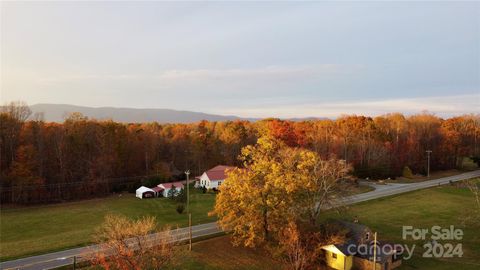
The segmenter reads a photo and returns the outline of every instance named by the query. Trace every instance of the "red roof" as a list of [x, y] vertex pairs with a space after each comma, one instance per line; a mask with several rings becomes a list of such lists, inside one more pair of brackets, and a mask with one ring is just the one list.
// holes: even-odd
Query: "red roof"
[[175, 186], [175, 188], [179, 187], [183, 187], [184, 183], [184, 181], [176, 181], [178, 182], [162, 183], [158, 185], [160, 188], [160, 185], [166, 188], [167, 189], [169, 189], [173, 187], [171, 186]]
[[156, 192], [160, 192], [164, 190], [163, 188], [157, 186], [150, 189], [154, 190]]
[[215, 181], [224, 180], [226, 177], [226, 173], [229, 169], [230, 170], [237, 168], [232, 166], [219, 165], [205, 172], [210, 180], [211, 181]]

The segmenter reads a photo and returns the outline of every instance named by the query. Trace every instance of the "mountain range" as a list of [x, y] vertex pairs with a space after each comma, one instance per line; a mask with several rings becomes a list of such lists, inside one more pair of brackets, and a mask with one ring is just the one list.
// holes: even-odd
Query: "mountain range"
[[256, 118], [243, 118], [235, 116], [229, 116], [210, 114], [199, 112], [174, 110], [172, 109], [147, 109], [127, 108], [105, 107], [91, 107], [62, 104], [36, 104], [30, 106], [32, 113], [32, 117], [36, 114], [40, 113], [43, 114], [43, 119], [48, 122], [63, 122], [64, 120], [70, 113], [77, 112], [81, 113], [91, 119], [103, 120], [110, 119], [117, 122], [131, 123], [138, 122], [180, 123], [189, 123], [198, 122], [202, 120], [215, 121], [243, 120], [256, 121]]
[[[44, 121], [49, 122], [63, 122], [68, 115], [74, 112], [79, 112], [90, 119], [105, 120], [112, 120], [117, 122], [130, 123], [145, 123], [149, 122], [168, 123], [195, 123], [203, 120], [212, 121], [230, 121], [237, 120], [258, 121], [262, 118], [248, 118], [231, 115], [223, 115], [211, 114], [200, 112], [167, 109], [133, 108], [105, 107], [92, 107], [63, 104], [36, 104], [29, 106], [32, 111], [32, 120], [37, 114], [41, 114]], [[306, 121], [311, 120], [328, 119], [321, 117], [307, 117], [303, 118], [289, 118], [284, 120], [297, 121]]]

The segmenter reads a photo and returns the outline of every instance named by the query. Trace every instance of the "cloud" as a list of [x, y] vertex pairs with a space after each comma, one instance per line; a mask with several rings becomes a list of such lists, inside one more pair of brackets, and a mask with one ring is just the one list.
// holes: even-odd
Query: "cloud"
[[337, 117], [343, 114], [356, 114], [374, 116], [395, 112], [400, 112], [406, 114], [412, 114], [424, 111], [428, 111], [442, 117], [472, 113], [479, 113], [480, 101], [480, 94], [473, 94], [471, 95], [462, 95], [433, 97], [407, 98], [376, 100], [361, 101], [335, 102], [306, 103], [291, 105], [267, 105], [251, 107], [235, 108], [225, 108], [220, 110], [212, 111], [212, 113], [229, 114], [233, 114], [245, 117], [279, 117], [283, 118], [306, 117]]
[[[209, 103], [213, 100], [223, 103], [229, 101], [233, 105], [243, 105], [253, 99], [285, 98], [289, 97], [293, 99], [310, 94], [314, 91], [327, 91], [338, 85], [341, 87], [362, 75], [366, 69], [365, 65], [357, 64], [320, 64], [316, 65], [277, 65], [241, 68], [213, 68], [191, 69], [165, 69], [141, 73], [81, 73], [59, 72], [54, 75], [34, 73], [28, 78], [19, 76], [11, 78], [8, 83], [12, 89], [22, 81], [30, 82], [30, 87], [22, 87], [22, 89], [43, 89], [43, 95], [58, 96], [52, 93], [56, 90], [68, 91], [79, 97], [87, 90], [96, 92], [98, 96], [105, 95], [128, 95], [139, 104], [143, 103], [147, 106], [152, 106], [148, 101], [140, 101], [141, 96], [155, 97], [157, 99], [171, 99], [167, 104], [154, 104], [158, 106], [170, 106], [174, 103], [182, 104], [185, 97]], [[109, 100], [114, 102], [118, 99], [114, 96]], [[66, 100], [61, 103], [72, 103]], [[13, 89], [10, 95], [15, 95]], [[120, 104], [125, 107], [130, 104]], [[191, 106], [197, 103], [192, 102]], [[216, 104], [207, 104], [211, 106]]]
[[262, 78], [269, 77], [282, 77], [297, 78], [347, 73], [359, 70], [364, 66], [360, 65], [349, 65], [327, 64], [321, 64], [323, 65], [307, 66], [270, 66], [255, 68], [220, 69], [192, 69], [168, 70], [161, 73], [155, 77], [160, 80], [167, 80], [192, 79], [196, 80], [222, 78], [235, 79], [233, 78], [244, 79]]
[[60, 72], [56, 73], [54, 77], [43, 74], [30, 74], [40, 82], [49, 84], [75, 82], [82, 81], [112, 81], [139, 80], [148, 80], [160, 82], [179, 83], [192, 80], [197, 81], [202, 80], [231, 79], [262, 79], [279, 78], [298, 79], [312, 77], [337, 75], [355, 73], [365, 68], [365, 65], [355, 64], [346, 65], [336, 64], [321, 64], [319, 65], [281, 66], [269, 66], [250, 68], [201, 69], [165, 69], [152, 74], [145, 73], [137, 74], [67, 74]]

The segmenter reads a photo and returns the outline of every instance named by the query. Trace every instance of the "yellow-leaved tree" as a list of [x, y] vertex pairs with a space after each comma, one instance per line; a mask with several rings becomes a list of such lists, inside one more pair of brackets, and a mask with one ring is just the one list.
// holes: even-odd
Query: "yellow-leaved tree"
[[252, 247], [277, 238], [280, 232], [286, 227], [289, 222], [306, 219], [314, 225], [323, 207], [337, 205], [339, 201], [333, 199], [339, 196], [340, 182], [348, 170], [344, 162], [332, 159], [325, 161], [321, 160], [316, 153], [305, 149], [289, 147], [282, 142], [271, 137], [261, 137], [255, 145], [243, 148], [240, 158], [243, 162], [244, 168], [235, 169], [228, 172], [228, 177], [220, 188], [220, 192], [217, 197], [213, 213], [218, 216], [220, 226], [225, 230], [232, 231], [234, 243]]
[[279, 186], [274, 183], [277, 181], [276, 177], [281, 169], [281, 150], [285, 147], [282, 142], [269, 138], [260, 138], [256, 145], [243, 148], [240, 157], [244, 164], [245, 168], [230, 170], [227, 178], [220, 188], [220, 192], [217, 197], [214, 212], [219, 218], [219, 224], [225, 230], [231, 230], [234, 237], [234, 243], [238, 244], [242, 243], [246, 246], [254, 246], [267, 240], [271, 237], [271, 232], [279, 229], [289, 217], [288, 206], [290, 202], [289, 198], [283, 194], [284, 190]]

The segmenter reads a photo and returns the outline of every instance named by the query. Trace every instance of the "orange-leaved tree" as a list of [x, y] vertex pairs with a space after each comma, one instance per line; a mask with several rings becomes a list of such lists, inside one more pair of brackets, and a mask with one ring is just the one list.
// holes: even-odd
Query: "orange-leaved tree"
[[176, 240], [167, 227], [161, 232], [156, 233], [156, 223], [154, 217], [144, 217], [137, 220], [131, 220], [124, 216], [112, 215], [107, 215], [103, 224], [98, 228], [94, 238], [98, 245], [92, 253], [87, 255], [93, 265], [98, 265], [105, 269], [133, 270], [152, 269], [160, 269], [173, 263], [175, 258], [175, 247]]

